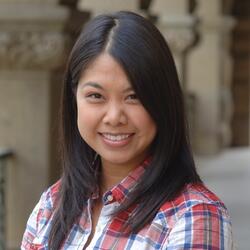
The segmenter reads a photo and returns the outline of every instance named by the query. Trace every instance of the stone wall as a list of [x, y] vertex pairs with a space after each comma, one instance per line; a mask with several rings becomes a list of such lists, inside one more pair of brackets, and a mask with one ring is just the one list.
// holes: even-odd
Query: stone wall
[[6, 243], [7, 249], [18, 249], [27, 219], [42, 192], [49, 184], [52, 153], [52, 139], [51, 135], [53, 102], [56, 95], [52, 96], [51, 85], [55, 86], [56, 82], [51, 82], [53, 73], [64, 64], [67, 47], [67, 38], [63, 31], [68, 15], [68, 10], [62, 7], [57, 6], [51, 1], [40, 3], [36, 1], [29, 3], [25, 1], [20, 2], [10, 1], [6, 2], [0, 1], [0, 8], [0, 129], [0, 138], [1, 146], [11, 148], [14, 152], [14, 157], [8, 166], [6, 185]]

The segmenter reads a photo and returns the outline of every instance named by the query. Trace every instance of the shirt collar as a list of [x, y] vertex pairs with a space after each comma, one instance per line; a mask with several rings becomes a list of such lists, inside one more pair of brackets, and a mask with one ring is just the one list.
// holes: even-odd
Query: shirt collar
[[102, 196], [103, 202], [104, 206], [113, 202], [119, 202], [119, 203], [126, 198], [129, 192], [135, 187], [138, 182], [138, 181], [145, 171], [146, 168], [149, 164], [151, 160], [150, 159], [152, 158], [148, 158], [142, 162], [139, 166], [130, 172], [128, 176], [124, 178], [121, 182], [116, 185], [111, 189], [104, 193], [103, 198]]

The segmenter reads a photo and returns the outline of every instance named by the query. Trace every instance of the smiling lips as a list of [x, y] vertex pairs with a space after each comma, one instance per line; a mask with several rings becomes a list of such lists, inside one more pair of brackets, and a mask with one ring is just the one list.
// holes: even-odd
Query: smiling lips
[[105, 144], [107, 144], [109, 146], [115, 147], [119, 147], [127, 145], [130, 142], [131, 138], [134, 134], [133, 133], [123, 134], [118, 134], [104, 133], [100, 133]]

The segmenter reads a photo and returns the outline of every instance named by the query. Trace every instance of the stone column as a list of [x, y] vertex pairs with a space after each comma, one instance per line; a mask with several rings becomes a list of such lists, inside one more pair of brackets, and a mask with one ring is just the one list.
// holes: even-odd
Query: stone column
[[195, 128], [195, 98], [193, 94], [189, 91], [187, 84], [187, 59], [196, 39], [196, 33], [195, 29], [197, 21], [195, 17], [189, 13], [189, 1], [179, 0], [174, 1], [168, 0], [155, 0], [152, 4], [149, 12], [157, 17], [156, 25], [162, 33], [167, 41], [173, 54], [177, 68], [179, 76], [180, 81], [182, 85], [187, 107], [188, 116], [190, 131], [190, 136], [192, 141], [193, 136]]
[[194, 42], [196, 37], [195, 30], [196, 20], [189, 12], [189, 5], [188, 1], [184, 0], [178, 0], [174, 1], [168, 0], [156, 0], [152, 2], [150, 10], [151, 13], [157, 16], [157, 20], [156, 24], [159, 29], [163, 34], [169, 45], [173, 53], [176, 64], [178, 69], [179, 77], [185, 92], [186, 88], [186, 82], [185, 75], [186, 71], [185, 64], [186, 56], [188, 51], [192, 46]]
[[200, 37], [200, 42], [192, 52], [188, 58], [188, 76], [187, 84], [190, 91], [194, 92], [197, 99], [196, 112], [196, 128], [194, 136], [194, 141], [195, 151], [199, 153], [215, 153], [224, 147], [229, 145], [231, 138], [230, 123], [232, 111], [232, 105], [230, 92], [231, 72], [231, 59], [229, 55], [230, 33], [234, 23], [230, 17], [221, 15], [221, 1], [215, 0], [198, 0], [197, 10], [196, 14], [200, 20], [198, 29]]
[[50, 113], [52, 100], [51, 91], [51, 81], [51, 72], [56, 69], [60, 68], [64, 63], [67, 40], [63, 31], [64, 24], [68, 17], [68, 11], [62, 7], [56, 6], [56, 1], [22, 1], [14, 2], [16, 1], [0, 1], [0, 139], [1, 145], [12, 149], [15, 155], [11, 165], [8, 169], [7, 188], [7, 215], [6, 219], [7, 227], [7, 235], [6, 244], [8, 249], [19, 249], [21, 239], [28, 216], [35, 204], [38, 200], [42, 191], [47, 187], [49, 178], [49, 170], [51, 158], [50, 151], [51, 118]]

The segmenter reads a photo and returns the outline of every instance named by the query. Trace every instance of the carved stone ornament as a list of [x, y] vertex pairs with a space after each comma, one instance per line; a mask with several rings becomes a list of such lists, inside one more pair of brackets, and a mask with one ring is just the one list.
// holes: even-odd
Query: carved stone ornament
[[173, 51], [175, 53], [179, 54], [184, 52], [190, 48], [193, 44], [196, 38], [195, 26], [197, 21], [195, 17], [188, 15], [170, 15], [166, 16], [162, 15], [163, 16], [158, 17], [158, 20], [156, 24], [160, 30], [163, 34], [166, 40], [168, 41], [169, 45]]
[[52, 31], [24, 31], [20, 32], [10, 31], [0, 31], [0, 68], [17, 69], [52, 69], [58, 67], [63, 64], [65, 58], [64, 58], [67, 41], [67, 39], [63, 33]]
[[166, 29], [165, 33], [162, 29], [164, 36], [174, 53], [178, 53], [176, 54], [182, 53], [188, 49], [193, 43], [195, 39], [195, 36], [193, 31], [189, 29], [177, 29], [173, 30], [169, 29]]

